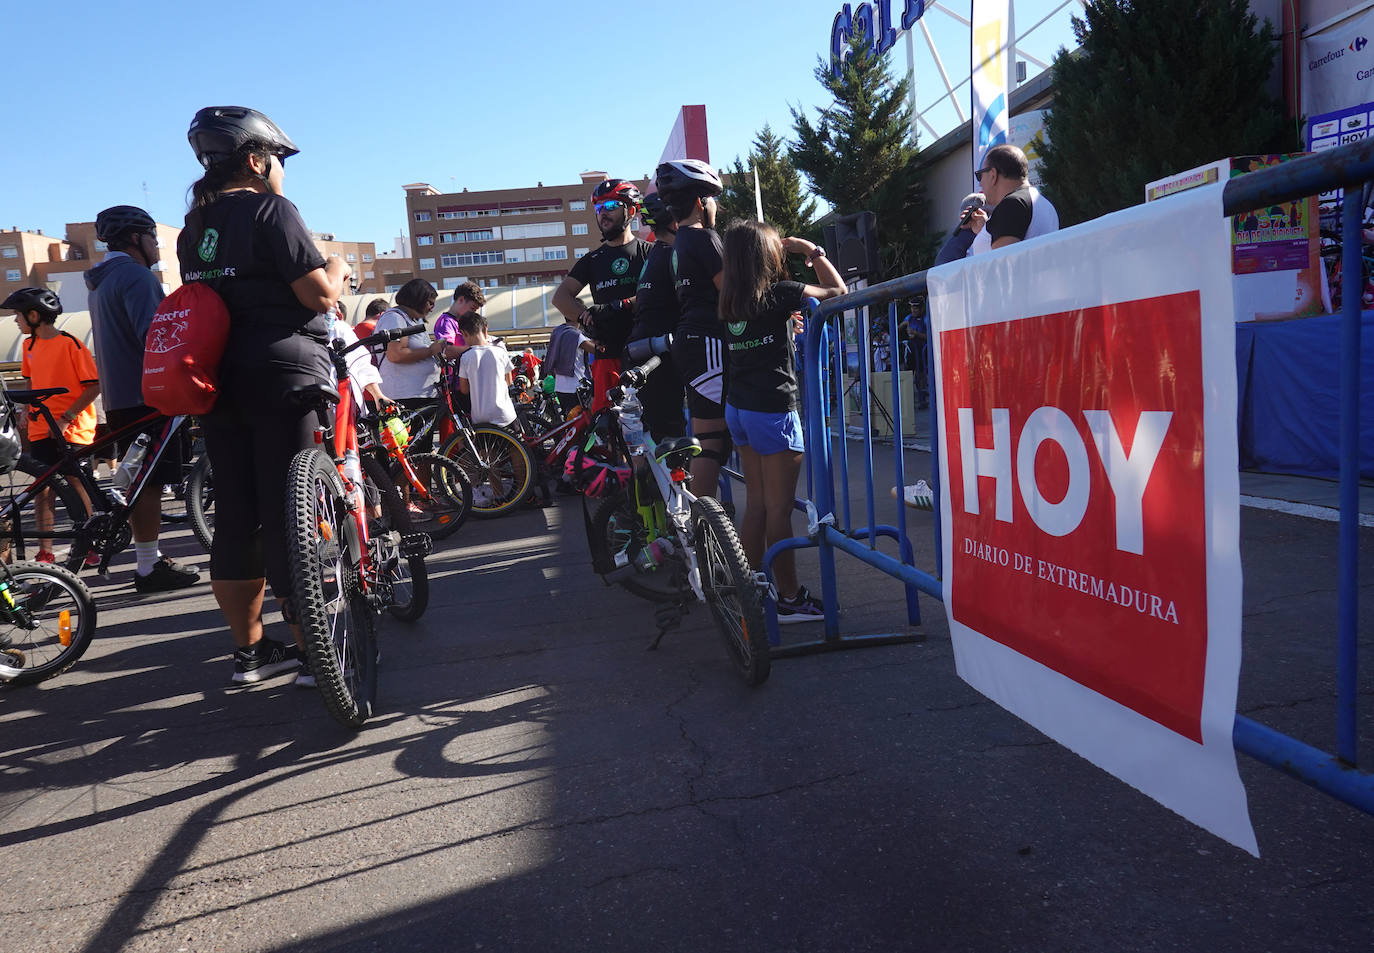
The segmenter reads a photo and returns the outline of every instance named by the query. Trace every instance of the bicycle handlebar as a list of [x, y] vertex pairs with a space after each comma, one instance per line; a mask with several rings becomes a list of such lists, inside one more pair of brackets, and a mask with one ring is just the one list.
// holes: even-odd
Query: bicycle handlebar
[[347, 353], [359, 347], [370, 347], [381, 344], [388, 343], [416, 334], [424, 333], [427, 329], [424, 323], [401, 328], [378, 331], [361, 339], [344, 349], [343, 353]]
[[661, 356], [655, 355], [640, 365], [625, 371], [620, 375], [619, 382], [622, 387], [629, 386], [642, 387], [648, 376], [662, 364]]

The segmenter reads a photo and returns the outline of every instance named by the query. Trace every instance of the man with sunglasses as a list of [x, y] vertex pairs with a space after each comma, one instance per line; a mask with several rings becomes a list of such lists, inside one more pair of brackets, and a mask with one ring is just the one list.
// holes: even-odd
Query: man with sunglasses
[[1014, 145], [997, 145], [987, 152], [982, 167], [975, 174], [991, 214], [982, 209], [973, 211], [971, 222], [975, 237], [967, 253], [972, 256], [1057, 230], [1059, 226], [1057, 213], [1052, 204], [1027, 182], [1028, 161], [1023, 151]]
[[[84, 280], [90, 291], [89, 303], [94, 352], [109, 430], [118, 431], [154, 413], [142, 400], [142, 375], [145, 339], [153, 317], [165, 294], [152, 268], [161, 258], [154, 219], [141, 208], [121, 204], [100, 211], [95, 220], [96, 237], [110, 249], [102, 262], [85, 273]], [[196, 584], [200, 574], [159, 553], [162, 496], [157, 492], [145, 492], [137, 501], [129, 517], [136, 554], [135, 590], [141, 594], [175, 590]], [[158, 464], [155, 486], [180, 484], [182, 477], [181, 446], [169, 446]], [[166, 421], [160, 417], [142, 431], [158, 440]], [[122, 439], [114, 450], [121, 458], [129, 451], [137, 435]]]
[[[641, 193], [633, 183], [622, 179], [607, 179], [594, 188], [591, 199], [602, 238], [600, 246], [578, 259], [553, 296], [554, 306], [567, 318], [583, 326], [596, 345], [596, 359], [591, 369], [594, 388], [593, 414], [607, 406], [606, 391], [617, 384], [621, 366], [620, 358], [634, 322], [634, 301], [639, 277], [652, 245], [632, 233], [631, 221], [642, 203]], [[593, 304], [585, 308], [577, 296], [590, 284]]]

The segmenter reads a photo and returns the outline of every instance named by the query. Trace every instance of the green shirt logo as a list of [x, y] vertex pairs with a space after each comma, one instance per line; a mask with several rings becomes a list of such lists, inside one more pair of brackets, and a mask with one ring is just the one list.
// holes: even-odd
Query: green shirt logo
[[627, 272], [629, 267], [629, 259], [625, 258], [617, 258], [612, 264], [612, 271], [615, 276], [622, 276]]
[[734, 336], [738, 337], [743, 335], [747, 327], [747, 322], [742, 321], [740, 322], [729, 322], [728, 327], [729, 333]]
[[204, 233], [201, 242], [198, 247], [198, 255], [204, 262], [209, 263], [213, 261], [216, 257], [219, 234], [217, 230], [213, 228], [207, 228]]

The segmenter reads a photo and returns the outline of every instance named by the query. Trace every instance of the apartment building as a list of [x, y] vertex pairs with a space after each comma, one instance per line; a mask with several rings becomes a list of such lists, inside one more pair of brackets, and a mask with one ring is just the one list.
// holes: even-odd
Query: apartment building
[[336, 240], [334, 234], [312, 232], [312, 237], [320, 251], [326, 258], [332, 255], [339, 255], [352, 267], [355, 284], [352, 293], [360, 294], [369, 293], [381, 293], [385, 285], [377, 266], [375, 243], [369, 242], [348, 242]]
[[66, 261], [71, 253], [71, 248], [68, 242], [62, 239], [44, 235], [41, 230], [31, 232], [21, 231], [17, 227], [0, 232], [0, 301], [19, 288], [37, 285], [34, 275], [35, 266], [56, 262], [60, 263]]
[[[441, 193], [424, 182], [404, 186], [415, 273], [443, 290], [471, 280], [484, 287], [559, 284], [577, 259], [599, 244], [600, 236], [590, 204], [591, 189], [608, 177], [603, 171], [584, 172], [576, 184], [469, 192]], [[635, 180], [642, 191], [648, 187], [647, 177]]]

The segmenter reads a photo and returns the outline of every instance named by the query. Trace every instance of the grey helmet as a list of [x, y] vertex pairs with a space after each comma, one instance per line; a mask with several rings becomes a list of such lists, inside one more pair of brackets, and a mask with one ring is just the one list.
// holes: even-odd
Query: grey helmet
[[50, 289], [39, 287], [24, 287], [13, 292], [0, 303], [0, 308], [12, 309], [21, 313], [26, 313], [31, 310], [38, 310], [43, 317], [54, 319], [62, 313], [62, 306], [59, 297]]
[[282, 159], [297, 154], [299, 150], [292, 140], [267, 116], [251, 108], [236, 106], [204, 107], [197, 112], [188, 130], [188, 140], [197, 158], [206, 170], [235, 154], [238, 149], [250, 142], [259, 142], [265, 145], [268, 151]]

